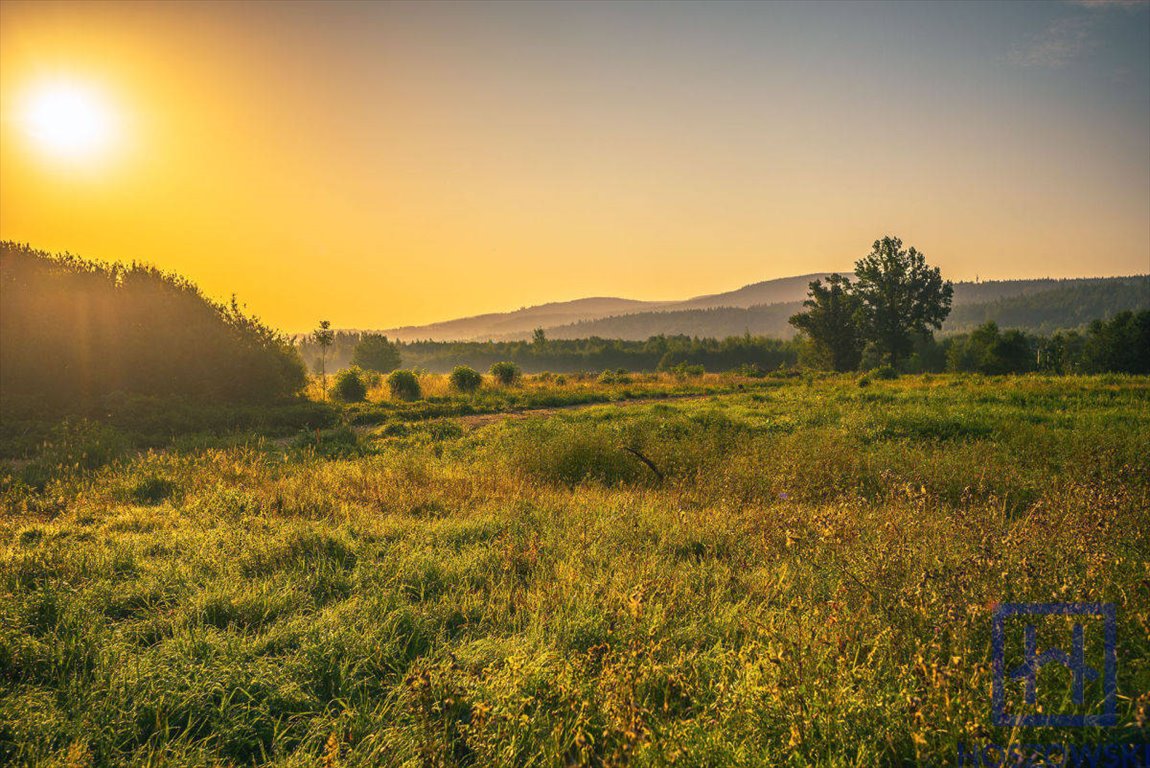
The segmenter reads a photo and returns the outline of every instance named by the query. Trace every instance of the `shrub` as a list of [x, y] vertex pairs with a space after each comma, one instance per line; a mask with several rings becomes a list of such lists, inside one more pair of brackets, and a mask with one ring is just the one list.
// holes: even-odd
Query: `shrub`
[[55, 256], [14, 243], [0, 242], [0, 277], [4, 298], [0, 305], [0, 393], [3, 404], [23, 398], [36, 398], [40, 416], [89, 411], [113, 393], [189, 399], [209, 403], [263, 403], [289, 399], [306, 384], [306, 372], [301, 358], [288, 339], [245, 312], [235, 300], [225, 305], [209, 300], [190, 280], [149, 266], [96, 263], [66, 254]]
[[449, 377], [450, 386], [456, 391], [464, 393], [471, 393], [476, 391], [480, 386], [482, 382], [482, 378], [480, 373], [471, 367], [464, 365], [459, 365], [454, 368]]
[[875, 379], [884, 380], [892, 380], [898, 378], [898, 373], [891, 365], [885, 365], [873, 370], [871, 374]]
[[692, 365], [685, 362], [681, 362], [668, 370], [677, 378], [682, 379], [690, 377], [696, 377], [701, 376], [705, 373], [705, 369], [703, 365]]
[[367, 386], [359, 369], [351, 368], [342, 371], [337, 375], [333, 392], [336, 398], [341, 401], [347, 403], [363, 402], [367, 395]]
[[503, 385], [508, 386], [517, 383], [521, 376], [521, 370], [515, 363], [507, 361], [502, 361], [494, 364], [490, 367], [490, 372], [497, 382]]
[[598, 383], [607, 385], [616, 384], [630, 384], [632, 380], [624, 368], [616, 371], [606, 370], [597, 378]]
[[421, 389], [418, 378], [415, 373], [409, 370], [400, 369], [390, 373], [387, 379], [388, 386], [392, 396], [398, 399], [407, 401], [416, 400], [421, 397]]

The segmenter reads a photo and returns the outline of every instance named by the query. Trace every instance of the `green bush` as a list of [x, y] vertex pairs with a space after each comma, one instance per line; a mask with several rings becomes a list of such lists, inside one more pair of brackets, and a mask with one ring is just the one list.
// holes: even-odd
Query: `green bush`
[[607, 385], [618, 384], [628, 385], [633, 381], [625, 369], [618, 369], [617, 371], [605, 370], [597, 379], [598, 383]]
[[351, 367], [340, 372], [336, 377], [333, 393], [337, 400], [347, 403], [363, 402], [367, 395], [367, 386], [359, 369]]
[[0, 278], [5, 296], [0, 309], [0, 406], [33, 399], [37, 418], [89, 412], [112, 394], [181, 398], [214, 405], [287, 401], [306, 385], [306, 373], [302, 360], [288, 339], [245, 312], [235, 300], [223, 305], [207, 298], [186, 278], [141, 264], [104, 264], [65, 254], [55, 256], [12, 242], [0, 242]]
[[683, 379], [690, 377], [698, 377], [704, 375], [706, 368], [702, 365], [694, 365], [683, 362], [668, 369], [676, 378]]
[[471, 393], [476, 391], [480, 386], [482, 382], [482, 377], [480, 373], [471, 367], [465, 365], [455, 366], [449, 377], [450, 386], [455, 390], [464, 393]]
[[503, 361], [493, 364], [490, 369], [490, 372], [497, 382], [508, 387], [518, 382], [521, 376], [521, 370], [515, 363], [507, 361]]
[[386, 380], [392, 397], [402, 400], [410, 401], [419, 399], [422, 393], [418, 378], [415, 373], [409, 370], [402, 369], [391, 372]]

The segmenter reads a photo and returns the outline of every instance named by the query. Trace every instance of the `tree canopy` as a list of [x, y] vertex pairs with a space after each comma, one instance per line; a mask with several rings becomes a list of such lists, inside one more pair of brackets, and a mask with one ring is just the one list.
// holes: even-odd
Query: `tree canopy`
[[930, 336], [933, 330], [940, 329], [950, 311], [954, 285], [942, 279], [939, 268], [927, 265], [924, 254], [913, 247], [904, 250], [902, 239], [888, 236], [874, 242], [871, 253], [856, 262], [855, 273], [857, 280], [854, 290], [860, 301], [864, 333], [894, 367], [914, 350], [915, 335]]
[[836, 371], [847, 371], [857, 369], [861, 358], [863, 338], [859, 326], [861, 302], [851, 290], [850, 278], [837, 274], [833, 274], [827, 277], [825, 286], [821, 278], [809, 283], [809, 297], [803, 304], [805, 311], [792, 316], [789, 321], [791, 325], [806, 333], [814, 350], [815, 361], [821, 367], [828, 367]]
[[387, 373], [398, 368], [401, 362], [400, 352], [397, 345], [392, 342], [384, 335], [373, 333], [365, 333], [360, 338], [353, 351], [351, 360], [352, 364], [364, 369], [381, 373]]

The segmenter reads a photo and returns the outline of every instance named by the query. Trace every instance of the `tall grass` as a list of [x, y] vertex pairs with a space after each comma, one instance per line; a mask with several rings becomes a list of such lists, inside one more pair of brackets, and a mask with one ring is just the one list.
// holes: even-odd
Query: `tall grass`
[[[61, 469], [37, 489], [8, 476], [0, 535], [0, 759], [13, 764], [132, 765], [851, 765], [952, 763], [958, 744], [1135, 739], [1150, 704], [1150, 381], [1143, 378], [904, 378], [860, 388], [852, 377], [826, 377], [703, 398], [469, 423], [447, 418], [392, 423], [369, 434], [345, 432], [346, 452], [327, 453], [307, 443], [153, 452], [101, 467]], [[1119, 727], [1106, 732], [993, 728], [989, 711], [991, 610], [1001, 601], [1114, 601], [1120, 612]]]

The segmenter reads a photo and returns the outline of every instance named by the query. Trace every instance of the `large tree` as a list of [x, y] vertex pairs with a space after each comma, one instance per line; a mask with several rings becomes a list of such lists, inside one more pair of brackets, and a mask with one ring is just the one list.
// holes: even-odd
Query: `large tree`
[[859, 331], [859, 319], [860, 301], [853, 292], [849, 277], [837, 274], [827, 276], [825, 286], [821, 279], [809, 282], [809, 298], [802, 303], [806, 311], [793, 315], [788, 322], [808, 336], [818, 363], [837, 371], [849, 371], [857, 368], [861, 358], [863, 339]]
[[940, 329], [950, 310], [953, 291], [952, 283], [942, 280], [939, 268], [927, 265], [924, 254], [914, 248], [904, 249], [902, 240], [896, 237], [885, 237], [874, 242], [871, 253], [858, 261], [855, 266], [856, 283], [854, 291], [860, 301], [865, 335], [875, 344], [891, 365], [896, 366], [912, 352], [916, 333], [930, 337], [933, 330]]
[[384, 335], [371, 333], [365, 333], [354, 348], [351, 363], [367, 370], [375, 371], [381, 373], [388, 373], [398, 368], [401, 362], [399, 348]]

